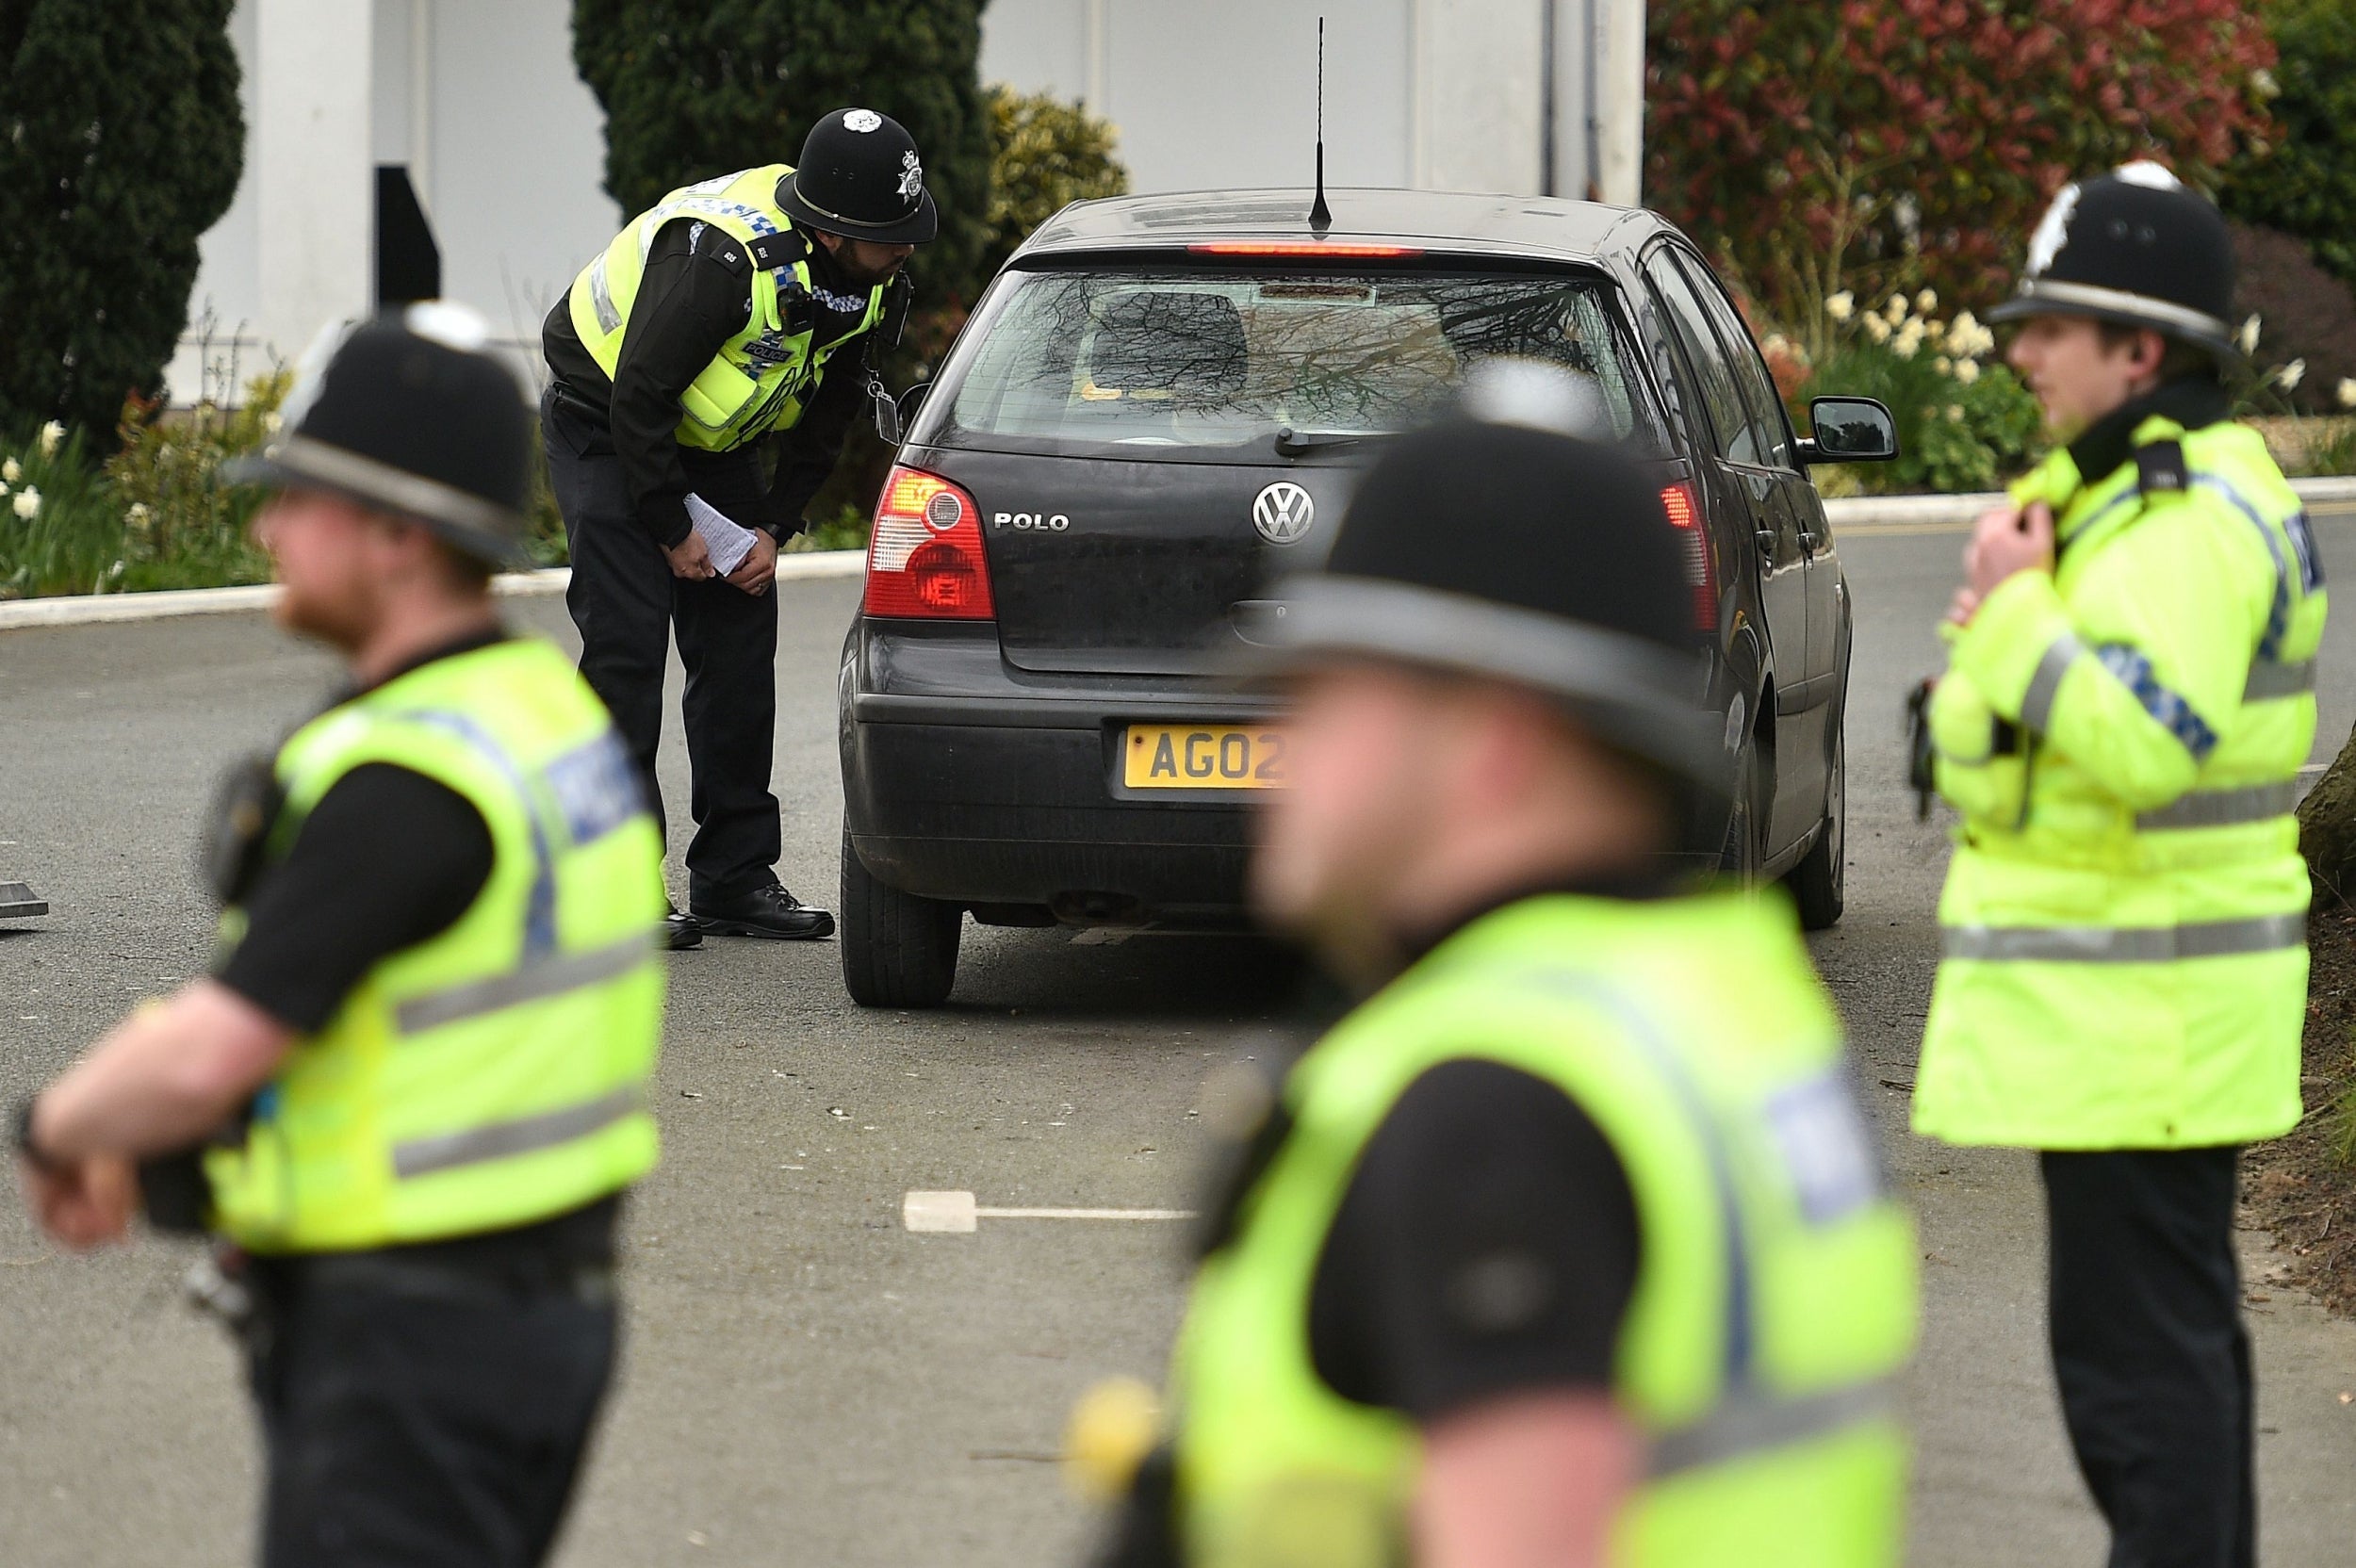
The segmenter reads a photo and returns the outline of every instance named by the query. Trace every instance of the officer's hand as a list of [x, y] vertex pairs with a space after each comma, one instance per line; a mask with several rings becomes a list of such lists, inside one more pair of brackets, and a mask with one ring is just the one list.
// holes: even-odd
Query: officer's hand
[[20, 1158], [19, 1171], [27, 1204], [41, 1230], [60, 1244], [77, 1251], [126, 1238], [138, 1198], [137, 1174], [132, 1162], [116, 1156], [94, 1156], [74, 1162], [53, 1162], [47, 1168]]
[[692, 531], [679, 546], [666, 547], [664, 552], [676, 578], [688, 580], [702, 580], [712, 579], [715, 574], [708, 548], [700, 536]]
[[1982, 596], [1971, 587], [1965, 586], [1956, 590], [1945, 617], [1947, 622], [1960, 627], [1969, 625], [1979, 605]]
[[774, 580], [778, 549], [777, 541], [764, 531], [755, 530], [752, 548], [726, 580], [746, 593], [756, 596], [767, 593]]
[[1972, 590], [1983, 597], [2017, 573], [2030, 570], [2051, 572], [2053, 558], [2054, 528], [2052, 511], [2040, 501], [2021, 512], [2003, 507], [1981, 515], [1965, 559]]

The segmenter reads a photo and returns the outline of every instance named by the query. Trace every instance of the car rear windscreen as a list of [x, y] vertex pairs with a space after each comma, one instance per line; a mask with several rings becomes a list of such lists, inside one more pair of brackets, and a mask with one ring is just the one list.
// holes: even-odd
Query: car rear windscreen
[[1007, 276], [971, 352], [961, 354], [952, 398], [928, 404], [929, 440], [1011, 449], [1186, 459], [1269, 447], [1282, 430], [1311, 438], [1393, 433], [1427, 419], [1447, 403], [1473, 367], [1498, 356], [1546, 360], [1576, 373], [1591, 392], [1596, 431], [1658, 449], [1658, 426], [1613, 315], [1614, 288], [1599, 276], [1424, 272], [1258, 273], [1170, 268], [1164, 271], [1122, 270], [1016, 272]]

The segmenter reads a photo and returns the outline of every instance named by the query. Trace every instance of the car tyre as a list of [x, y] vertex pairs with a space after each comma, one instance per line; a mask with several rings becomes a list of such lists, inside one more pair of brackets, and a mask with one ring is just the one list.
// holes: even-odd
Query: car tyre
[[1803, 928], [1809, 931], [1828, 930], [1841, 920], [1845, 905], [1845, 739], [1842, 726], [1836, 723], [1826, 794], [1825, 817], [1815, 844], [1787, 876], [1787, 885], [1794, 900]]
[[1758, 782], [1760, 771], [1759, 744], [1756, 736], [1745, 739], [1736, 760], [1731, 808], [1721, 852], [1721, 871], [1746, 890], [1758, 887], [1765, 858], [1763, 837], [1765, 822], [1758, 802]]
[[862, 1007], [935, 1008], [945, 1002], [954, 985], [964, 911], [959, 905], [910, 895], [882, 883], [863, 866], [845, 833], [841, 848], [841, 948], [844, 981], [851, 998]]

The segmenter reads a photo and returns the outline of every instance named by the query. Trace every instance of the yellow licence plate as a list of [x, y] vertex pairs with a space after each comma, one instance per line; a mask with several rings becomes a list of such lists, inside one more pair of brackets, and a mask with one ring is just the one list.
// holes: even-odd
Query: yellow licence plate
[[1122, 779], [1127, 788], [1144, 790], [1252, 790], [1282, 787], [1284, 783], [1285, 737], [1281, 729], [1268, 727], [1132, 725], [1124, 735]]

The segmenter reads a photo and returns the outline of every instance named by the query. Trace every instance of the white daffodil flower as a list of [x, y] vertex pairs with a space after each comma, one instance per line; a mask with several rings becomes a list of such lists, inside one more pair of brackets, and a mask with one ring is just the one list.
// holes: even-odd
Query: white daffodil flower
[[64, 437], [65, 430], [61, 422], [53, 419], [42, 426], [39, 433], [39, 447], [44, 458], [54, 457]]
[[2253, 313], [2244, 322], [2237, 335], [2238, 346], [2245, 355], [2254, 353], [2260, 341], [2261, 330], [2261, 318]]
[[22, 468], [18, 460], [12, 456], [0, 463], [0, 479], [11, 486], [22, 480]]
[[1918, 293], [1915, 300], [1915, 308], [1926, 316], [1937, 308], [1939, 298], [1935, 290], [1926, 287]]
[[11, 502], [14, 514], [20, 519], [30, 521], [38, 517], [41, 505], [41, 495], [37, 487], [27, 486], [15, 495]]
[[2286, 392], [2296, 389], [2302, 382], [2305, 371], [2305, 361], [2301, 358], [2293, 360], [2281, 368], [2278, 378], [2279, 386]]
[[1895, 328], [1905, 320], [1908, 313], [1908, 302], [1903, 294], [1893, 294], [1885, 303], [1884, 314], [1890, 326]]
[[1855, 313], [1855, 299], [1852, 291], [1842, 290], [1828, 297], [1824, 302], [1824, 311], [1827, 317], [1836, 323], [1847, 323]]
[[1878, 314], [1867, 314], [1861, 320], [1861, 324], [1868, 336], [1876, 343], [1887, 344], [1891, 336], [1892, 326], [1886, 317]]
[[2356, 378], [2343, 378], [2338, 384], [2336, 390], [2336, 400], [2342, 408], [2356, 408]]
[[1966, 359], [1956, 364], [1954, 371], [1955, 379], [1960, 384], [1968, 386], [1975, 383], [1981, 372], [1981, 367], [1975, 360]]

